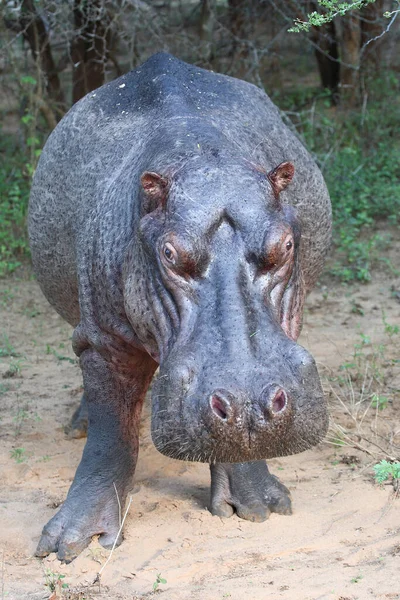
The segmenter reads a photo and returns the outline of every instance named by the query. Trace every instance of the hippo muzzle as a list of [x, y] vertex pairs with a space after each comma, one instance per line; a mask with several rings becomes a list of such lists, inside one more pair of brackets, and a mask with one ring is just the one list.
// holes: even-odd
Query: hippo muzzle
[[288, 339], [284, 339], [278, 332], [270, 340], [271, 351], [265, 354], [263, 361], [250, 360], [239, 351], [236, 356], [210, 356], [205, 365], [192, 349], [178, 352], [161, 369], [152, 391], [152, 436], [155, 446], [161, 453], [177, 459], [205, 462], [242, 462], [287, 455], [300, 452], [317, 444], [326, 433], [328, 425], [327, 408], [314, 360], [306, 350]]

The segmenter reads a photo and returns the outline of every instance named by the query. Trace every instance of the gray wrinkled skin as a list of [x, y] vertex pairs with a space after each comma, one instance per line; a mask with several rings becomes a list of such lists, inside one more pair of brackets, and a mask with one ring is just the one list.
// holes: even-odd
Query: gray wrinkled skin
[[158, 364], [160, 369], [152, 391], [152, 434], [155, 445], [162, 453], [176, 458], [209, 462], [212, 466], [212, 513], [229, 515], [235, 509], [244, 519], [263, 520], [272, 511], [290, 514], [289, 493], [259, 460], [302, 451], [319, 442], [328, 428], [326, 407], [315, 364], [308, 352], [297, 344], [304, 299], [319, 275], [330, 243], [331, 219], [329, 198], [321, 173], [303, 146], [283, 123], [275, 106], [262, 91], [250, 84], [188, 65], [166, 54], [156, 54], [141, 67], [89, 94], [72, 108], [51, 135], [42, 153], [32, 188], [29, 216], [29, 231], [34, 267], [40, 286], [53, 307], [74, 327], [73, 344], [83, 371], [85, 405], [75, 416], [75, 430], [84, 429], [88, 413], [88, 442], [65, 504], [45, 527], [36, 553], [40, 557], [57, 550], [59, 559], [71, 561], [97, 533], [105, 547], [113, 543], [119, 527], [116, 491], [123, 504], [135, 469], [138, 449], [138, 425], [144, 396]]
[[211, 474], [211, 513], [223, 517], [230, 517], [235, 511], [241, 518], [255, 522], [264, 522], [272, 512], [288, 515], [292, 513], [289, 490], [275, 476], [270, 474], [265, 460], [248, 463], [214, 464], [210, 466]]

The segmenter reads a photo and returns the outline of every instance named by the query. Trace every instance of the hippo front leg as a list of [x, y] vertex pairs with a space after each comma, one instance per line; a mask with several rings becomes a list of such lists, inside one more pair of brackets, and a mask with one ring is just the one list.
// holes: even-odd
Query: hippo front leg
[[246, 463], [219, 463], [210, 465], [211, 475], [211, 514], [223, 517], [230, 517], [235, 511], [240, 518], [256, 522], [261, 522], [267, 520], [271, 512], [288, 515], [292, 513], [291, 507], [290, 492], [277, 478], [269, 472], [266, 462], [262, 460]]
[[[81, 361], [88, 412], [88, 437], [81, 461], [66, 500], [59, 511], [44, 527], [36, 552], [36, 556], [43, 557], [54, 551], [60, 560], [70, 563], [90, 542], [93, 535], [100, 535], [99, 541], [105, 547], [111, 547], [116, 539], [120, 528], [121, 513], [134, 473], [138, 452], [138, 435], [140, 414], [145, 393], [157, 364], [148, 356], [139, 352], [129, 356], [129, 362], [111, 359], [106, 360], [91, 348], [82, 352]], [[123, 540], [121, 536], [117, 543]]]
[[65, 432], [70, 439], [78, 439], [87, 436], [88, 420], [88, 408], [86, 399], [83, 393], [80, 403], [78, 407], [75, 411], [73, 415], [69, 424], [65, 428]]

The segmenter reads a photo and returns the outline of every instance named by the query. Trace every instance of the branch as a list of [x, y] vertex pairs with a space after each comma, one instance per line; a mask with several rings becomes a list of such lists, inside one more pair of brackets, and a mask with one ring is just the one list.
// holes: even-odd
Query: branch
[[353, 2], [340, 2], [340, 0], [317, 0], [320, 6], [327, 9], [327, 12], [321, 13], [314, 11], [307, 15], [308, 20], [304, 21], [297, 19], [294, 20], [294, 26], [287, 31], [297, 33], [303, 31], [308, 32], [311, 27], [319, 27], [332, 21], [338, 16], [343, 16], [347, 13], [353, 10], [358, 10], [371, 3], [375, 2], [375, 0], [356, 0]]
[[392, 17], [390, 21], [385, 30], [380, 33], [380, 34], [369, 40], [364, 44], [360, 51], [360, 59], [361, 61], [362, 56], [365, 51], [366, 47], [371, 43], [381, 38], [386, 34], [388, 33], [391, 27], [400, 13], [400, 8], [399, 10], [393, 11], [390, 13], [384, 13], [384, 16], [392, 16]]

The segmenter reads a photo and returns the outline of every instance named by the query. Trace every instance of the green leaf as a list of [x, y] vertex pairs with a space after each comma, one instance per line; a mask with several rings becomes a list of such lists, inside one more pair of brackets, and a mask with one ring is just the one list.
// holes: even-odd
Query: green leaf
[[22, 82], [20, 83], [26, 84], [33, 85], [33, 86], [37, 84], [37, 80], [34, 78], [28, 75], [24, 75], [26, 76], [22, 76], [20, 80]]

